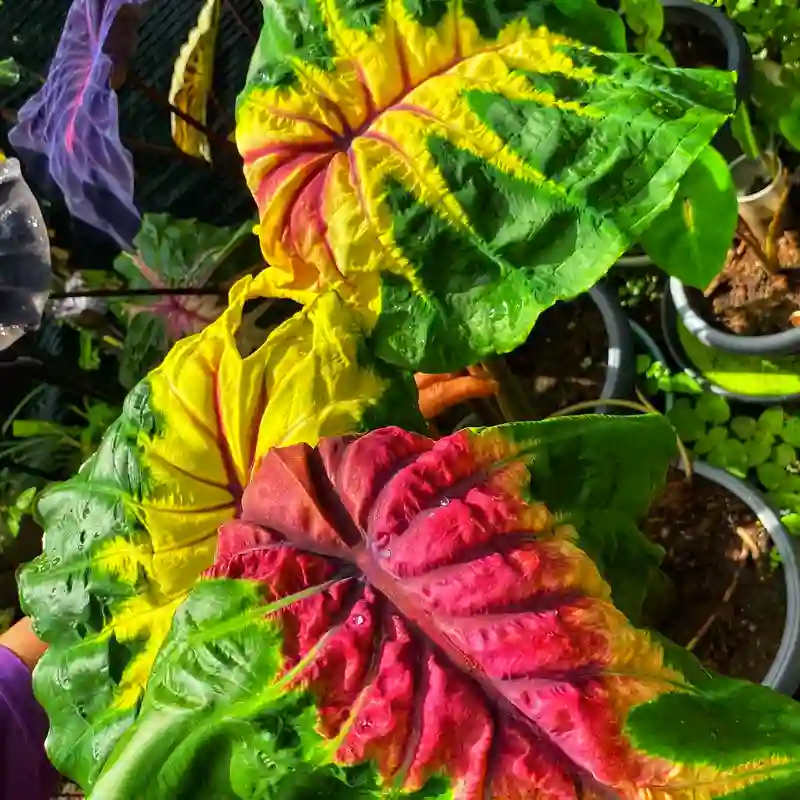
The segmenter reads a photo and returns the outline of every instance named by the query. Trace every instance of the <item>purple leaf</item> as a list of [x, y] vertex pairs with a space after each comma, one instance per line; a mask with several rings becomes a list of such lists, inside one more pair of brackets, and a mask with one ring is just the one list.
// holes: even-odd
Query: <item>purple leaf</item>
[[[112, 73], [119, 74], [118, 58], [130, 50], [117, 44], [127, 33], [120, 28], [131, 28], [134, 34], [138, 15], [127, 10], [117, 21], [117, 14], [126, 6], [141, 6], [147, 0], [74, 0], [68, 14], [65, 26], [45, 84], [20, 110], [17, 124], [8, 136], [10, 141], [41, 181], [48, 175], [63, 192], [68, 208], [73, 215], [111, 236], [124, 248], [129, 248], [140, 224], [140, 216], [133, 199], [133, 166], [131, 154], [122, 146], [119, 134], [117, 96], [111, 86]], [[109, 49], [109, 40], [116, 44]]]

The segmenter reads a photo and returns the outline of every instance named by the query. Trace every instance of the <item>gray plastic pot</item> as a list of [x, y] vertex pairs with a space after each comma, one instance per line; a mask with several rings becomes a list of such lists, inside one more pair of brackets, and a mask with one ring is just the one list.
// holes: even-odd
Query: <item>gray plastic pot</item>
[[[679, 316], [688, 329], [687, 318], [694, 321], [693, 312], [687, 312], [684, 307], [684, 314], [679, 314], [675, 301], [675, 295], [672, 290], [674, 281], [682, 290], [682, 285], [670, 278], [669, 291], [665, 292], [662, 302], [662, 332], [670, 355], [677, 365], [704, 387], [721, 396], [744, 403], [762, 405], [776, 405], [800, 402], [800, 393], [794, 393], [771, 395], [749, 395], [737, 393], [726, 389], [708, 380], [696, 367], [686, 353], [678, 335], [677, 325]], [[721, 332], [708, 326], [711, 342], [715, 340], [713, 335]], [[700, 336], [695, 334], [705, 345], [710, 343], [707, 335]], [[762, 339], [770, 337], [733, 337], [735, 339]], [[753, 355], [752, 351], [739, 352], [743, 355]], [[686, 293], [679, 294], [679, 298], [686, 298]], [[764, 355], [762, 352], [755, 355]]]
[[702, 477], [722, 487], [737, 497], [754, 512], [770, 536], [782, 560], [786, 591], [786, 616], [782, 638], [775, 658], [761, 684], [787, 695], [793, 695], [800, 684], [800, 563], [797, 545], [781, 522], [777, 513], [754, 487], [723, 470], [713, 467], [702, 461], [693, 462], [693, 470]]
[[[602, 315], [608, 339], [607, 368], [604, 384], [599, 399], [603, 400], [614, 399], [627, 399], [632, 395], [635, 383], [635, 354], [630, 326], [616, 295], [604, 286], [597, 284], [588, 293]], [[598, 405], [597, 413], [610, 413], [614, 410], [606, 405]]]
[[675, 278], [670, 278], [668, 286], [670, 296], [677, 312], [687, 330], [704, 344], [722, 351], [740, 355], [759, 356], [782, 356], [800, 353], [800, 328], [795, 328], [775, 334], [760, 336], [745, 336], [733, 334], [715, 327], [701, 315], [698, 302], [701, 294], [698, 290], [687, 287]]

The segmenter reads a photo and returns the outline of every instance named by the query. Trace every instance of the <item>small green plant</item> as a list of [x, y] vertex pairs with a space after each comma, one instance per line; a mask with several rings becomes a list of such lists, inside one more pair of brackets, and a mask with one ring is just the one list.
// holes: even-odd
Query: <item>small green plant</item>
[[725, 398], [704, 390], [698, 396], [678, 398], [667, 416], [680, 439], [689, 447], [693, 455], [742, 479], [749, 479], [763, 490], [769, 499], [781, 512], [783, 521], [790, 533], [800, 536], [800, 459], [797, 454], [800, 443], [800, 419], [780, 407], [765, 409], [757, 418], [744, 415], [731, 416], [730, 406]]

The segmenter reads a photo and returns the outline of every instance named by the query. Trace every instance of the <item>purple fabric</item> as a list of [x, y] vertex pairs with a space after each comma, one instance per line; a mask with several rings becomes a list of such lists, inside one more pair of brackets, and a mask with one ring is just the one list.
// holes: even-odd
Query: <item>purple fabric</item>
[[44, 742], [48, 727], [47, 717], [33, 696], [31, 675], [25, 664], [6, 648], [0, 646], [0, 800], [46, 800], [54, 795], [57, 784], [57, 774], [47, 760], [44, 748]]

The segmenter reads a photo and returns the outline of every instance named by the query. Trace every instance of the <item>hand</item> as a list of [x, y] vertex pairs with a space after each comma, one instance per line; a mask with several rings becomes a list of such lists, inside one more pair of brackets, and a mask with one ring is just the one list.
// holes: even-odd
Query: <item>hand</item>
[[0, 645], [17, 655], [32, 671], [47, 648], [47, 644], [38, 639], [32, 629], [30, 619], [25, 617], [0, 636]]

